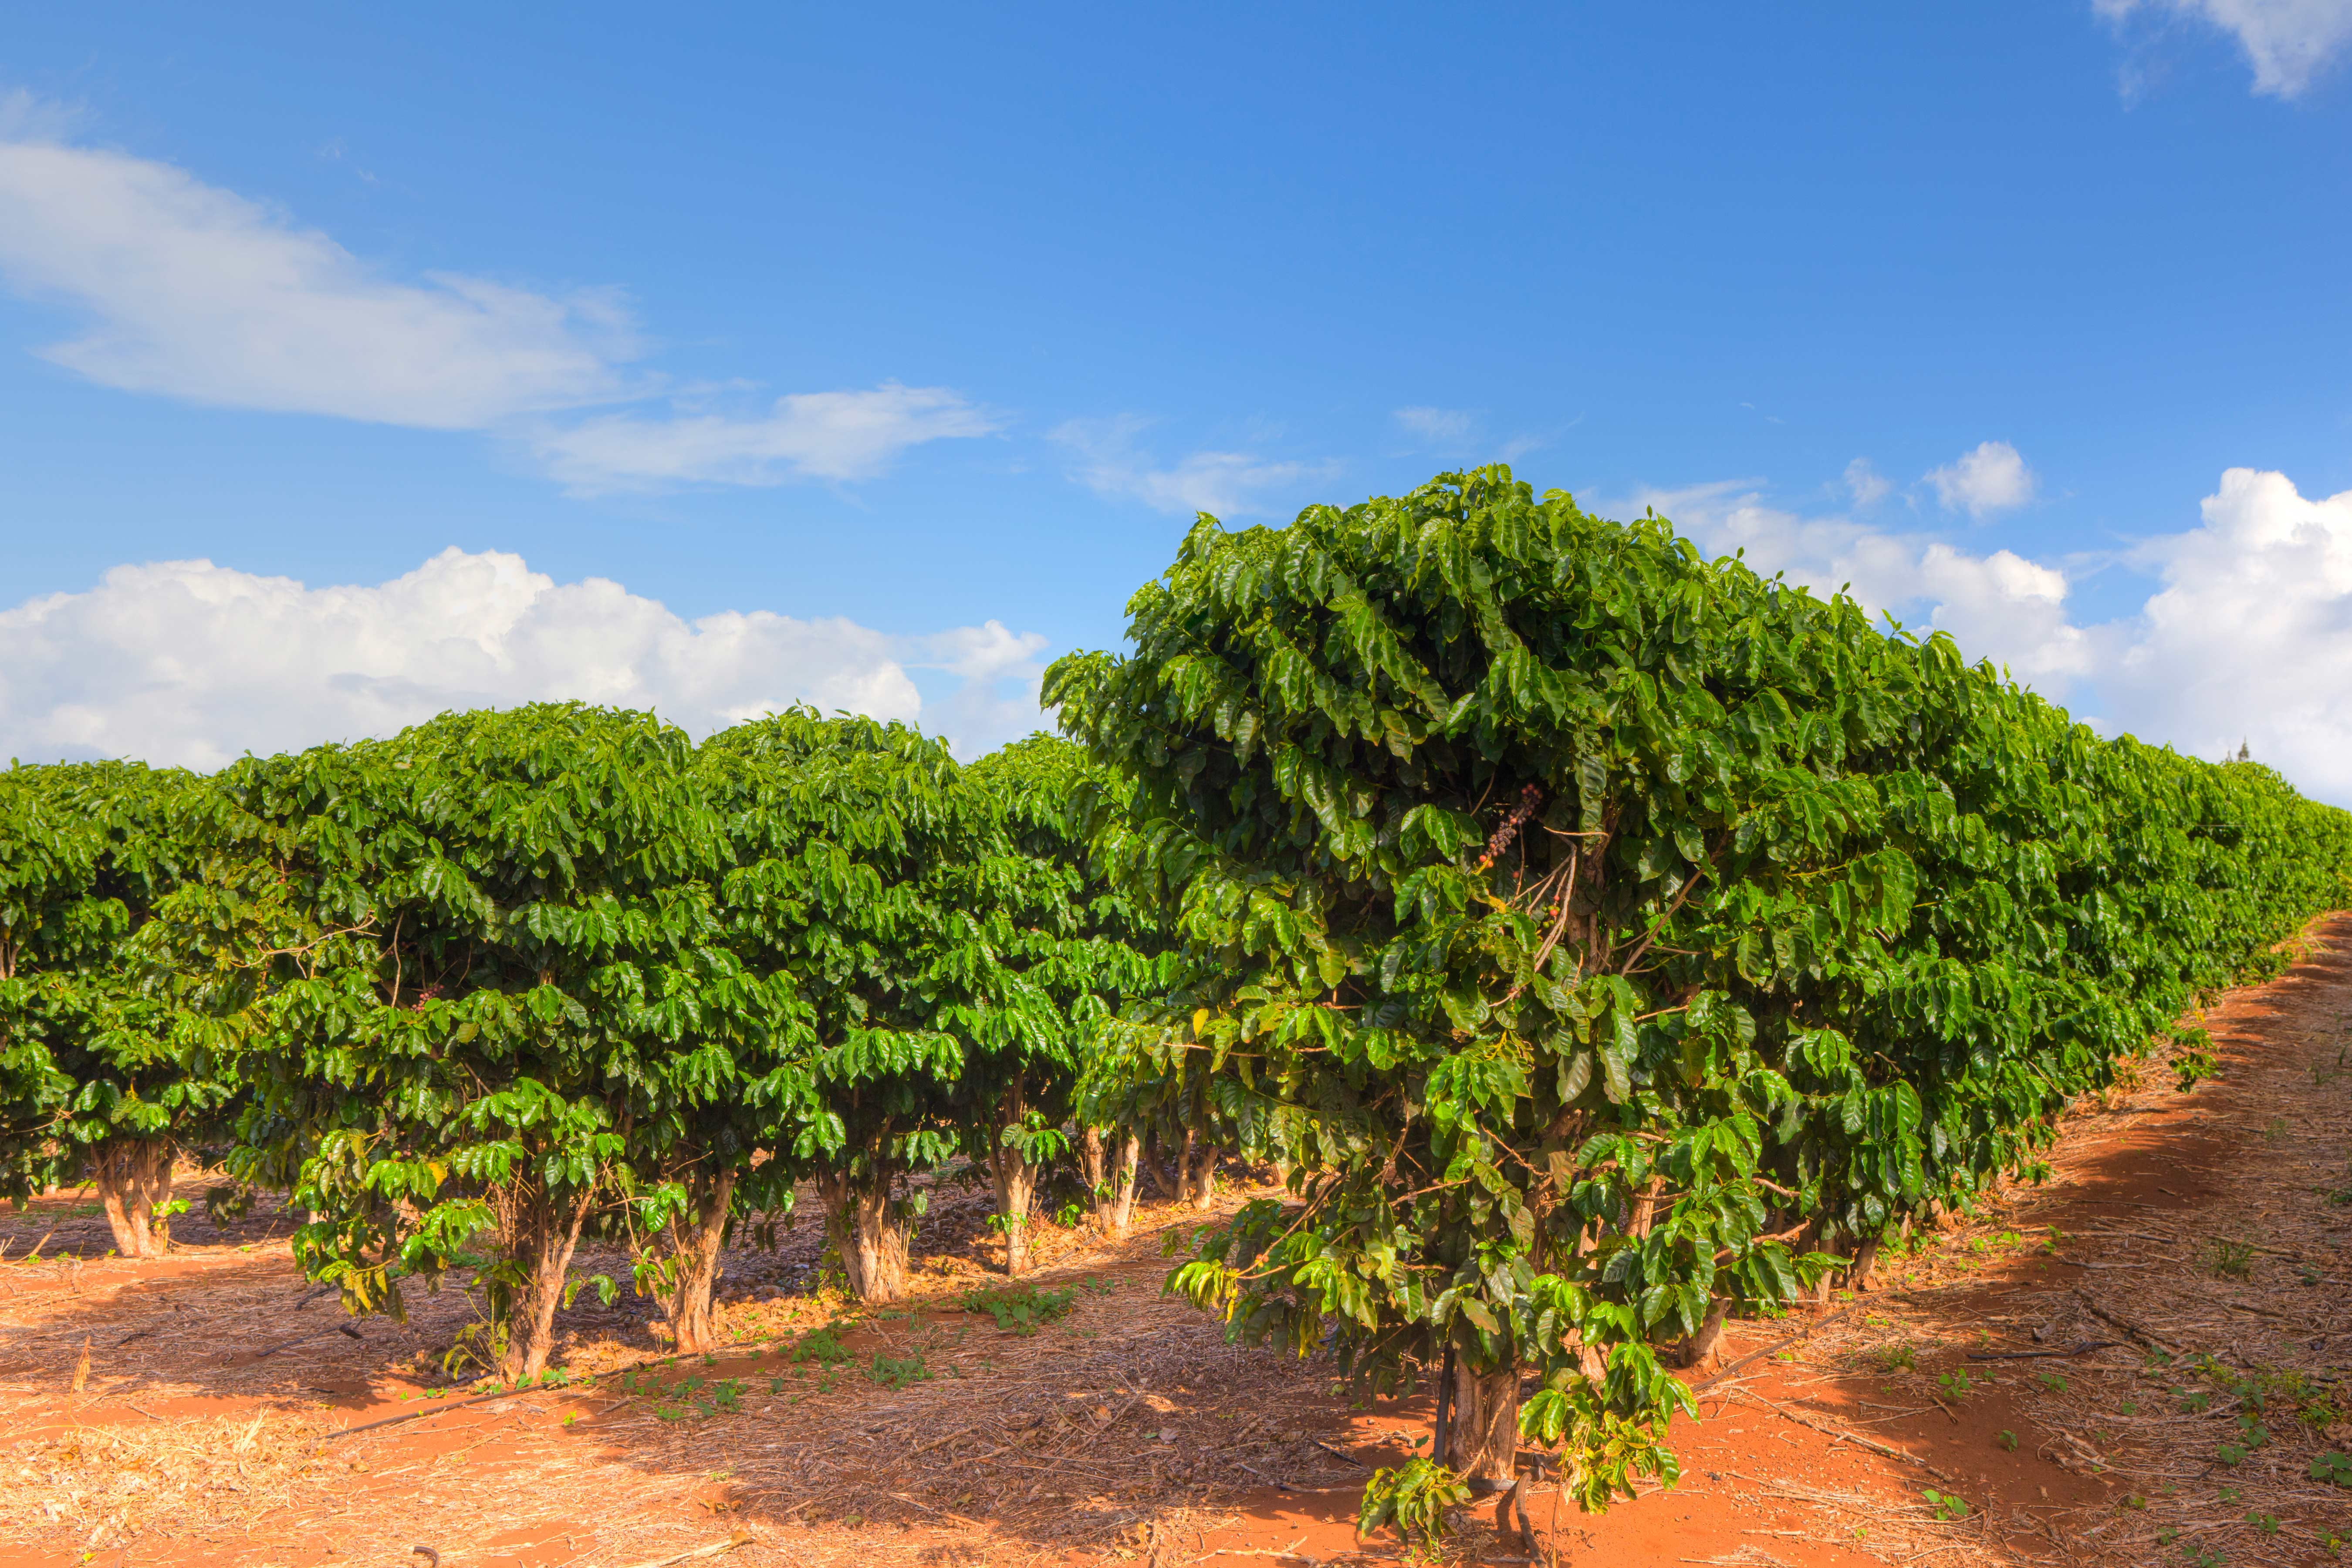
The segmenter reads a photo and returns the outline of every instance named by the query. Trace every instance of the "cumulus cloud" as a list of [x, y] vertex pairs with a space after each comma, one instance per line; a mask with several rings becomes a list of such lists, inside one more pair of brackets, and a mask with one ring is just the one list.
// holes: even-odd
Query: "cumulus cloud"
[[2142, 13], [2196, 19], [2234, 36], [2252, 68], [2254, 91], [2291, 100], [2305, 91], [2352, 38], [2352, 0], [2092, 0], [2096, 14], [2119, 25]]
[[2102, 729], [2216, 760], [2243, 743], [2313, 796], [2352, 805], [2352, 491], [2308, 500], [2284, 474], [2233, 468], [2202, 505], [2199, 526], [2147, 538], [2119, 563], [2151, 576], [2155, 591], [2135, 613], [2086, 626], [2072, 618], [2066, 572], [2004, 550], [1979, 555], [1928, 534], [1883, 531], [1843, 515], [1808, 517], [1768, 504], [1754, 479], [1643, 492], [1602, 509], [1619, 516], [1652, 506], [1709, 554], [1742, 552], [1750, 566], [1825, 594], [1844, 588], [1867, 608], [1893, 614], [1916, 630], [1946, 630], [1970, 658], [1986, 658]]
[[1885, 532], [1842, 515], [1809, 518], [1766, 503], [1753, 480], [1735, 480], [1674, 490], [1643, 490], [1631, 499], [1630, 510], [1652, 507], [1711, 555], [1742, 552], [1748, 565], [1767, 576], [1779, 574], [1822, 595], [1845, 590], [1870, 612], [1894, 616], [1918, 629], [1948, 631], [1972, 658], [1990, 658], [2010, 668], [2014, 677], [2062, 699], [2075, 680], [2090, 673], [2095, 651], [2087, 633], [2069, 621], [2064, 605], [2069, 586], [2063, 573], [2003, 550], [1978, 555], [1926, 534]]
[[1392, 419], [1407, 433], [1429, 441], [1442, 443], [1458, 443], [1468, 438], [1475, 426], [1475, 417], [1469, 411], [1429, 406], [1409, 406], [1394, 410]]
[[793, 478], [867, 479], [917, 444], [991, 434], [1002, 422], [949, 388], [900, 386], [789, 395], [740, 415], [686, 408], [674, 398], [661, 413], [576, 411], [645, 403], [662, 395], [660, 380], [628, 369], [642, 349], [633, 318], [614, 289], [550, 293], [449, 270], [397, 279], [286, 214], [159, 162], [71, 142], [58, 114], [20, 94], [0, 102], [0, 280], [26, 296], [57, 301], [87, 320], [79, 332], [37, 351], [52, 362], [101, 385], [215, 406], [310, 415], [428, 429], [493, 432], [523, 439], [554, 476], [580, 493], [691, 481], [767, 486]]
[[2352, 489], [2325, 499], [2305, 499], [2285, 474], [2233, 468], [2202, 505], [2200, 527], [2146, 542], [2136, 557], [2165, 584], [2137, 615], [2107, 629], [2112, 646], [2099, 684], [2121, 727], [2210, 759], [2247, 742], [2256, 758], [2277, 768], [2308, 793], [2352, 805]]
[[1948, 510], [1965, 510], [1979, 521], [1998, 512], [2024, 505], [2033, 498], [2037, 479], [2014, 447], [2004, 441], [1985, 441], [1950, 464], [1931, 470], [1923, 479], [1934, 487], [1940, 503]]
[[[607, 579], [560, 584], [511, 554], [450, 549], [401, 577], [375, 585], [316, 587], [192, 561], [117, 567], [90, 591], [39, 596], [0, 613], [0, 751], [29, 760], [118, 755], [211, 769], [247, 750], [265, 752], [394, 731], [444, 710], [561, 698], [655, 710], [698, 735], [797, 701], [925, 724], [969, 755], [1035, 728], [1044, 639], [992, 622], [922, 637], [897, 637], [839, 617], [804, 620], [762, 611], [718, 613], [689, 621]], [[928, 710], [910, 671], [935, 669], [961, 684], [934, 712]]]
[[1139, 448], [1139, 439], [1150, 422], [1133, 415], [1107, 419], [1068, 421], [1053, 430], [1051, 437], [1073, 452], [1071, 478], [1103, 495], [1139, 500], [1156, 510], [1170, 513], [1203, 512], [1222, 518], [1270, 512], [1277, 495], [1337, 475], [1338, 463], [1272, 460], [1242, 451], [1198, 451], [1163, 467]]
[[551, 474], [575, 490], [589, 493], [686, 480], [772, 486], [793, 476], [844, 480], [871, 478], [908, 447], [940, 438], [982, 437], [1002, 428], [1002, 420], [949, 388], [886, 384], [872, 391], [787, 395], [763, 414], [745, 417], [708, 413], [656, 419], [635, 415], [605, 415], [541, 433], [532, 444]]

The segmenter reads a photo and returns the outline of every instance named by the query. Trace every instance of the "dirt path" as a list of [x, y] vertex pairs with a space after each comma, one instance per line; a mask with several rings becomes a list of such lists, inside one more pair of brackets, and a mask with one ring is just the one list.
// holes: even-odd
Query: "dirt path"
[[[1216, 1563], [1401, 1560], [1393, 1540], [1356, 1543], [1350, 1528], [1366, 1465], [1394, 1462], [1428, 1424], [1427, 1401], [1349, 1406], [1321, 1366], [1224, 1346], [1217, 1325], [1160, 1296], [1161, 1232], [1207, 1216], [1161, 1206], [1126, 1248], [1097, 1251], [1066, 1232], [1039, 1279], [1052, 1321], [1024, 1333], [956, 1303], [983, 1275], [984, 1233], [959, 1199], [929, 1237], [925, 1300], [811, 1342], [827, 1315], [793, 1286], [814, 1238], [730, 1260], [738, 1299], [724, 1314], [738, 1348], [715, 1362], [666, 1363], [637, 1305], [568, 1318], [568, 1362], [595, 1384], [459, 1405], [427, 1373], [467, 1309], [457, 1291], [422, 1300], [407, 1328], [369, 1319], [347, 1337], [332, 1300], [308, 1303], [281, 1239], [219, 1235], [157, 1264], [89, 1258], [0, 1267], [0, 1561], [16, 1563], [406, 1564], [461, 1568], [624, 1567], [718, 1546], [726, 1564]], [[1844, 1563], [2321, 1564], [2330, 1532], [2352, 1539], [2352, 1493], [2309, 1479], [2318, 1453], [2352, 1450], [2344, 1373], [2352, 1312], [2352, 916], [2317, 928], [2318, 951], [2273, 984], [2234, 994], [2210, 1017], [2224, 1074], [2188, 1097], [2158, 1072], [2068, 1119], [2048, 1181], [1883, 1264], [1874, 1290], [1792, 1320], [1738, 1326], [1696, 1421], [1676, 1424], [1684, 1481], [1596, 1517], [1534, 1509], [1547, 1547], [1582, 1568], [1687, 1563], [1818, 1568]], [[1517, 1558], [1479, 1517], [1457, 1542], [1467, 1557]], [[339, 1429], [423, 1410], [424, 1418], [338, 1437]]]

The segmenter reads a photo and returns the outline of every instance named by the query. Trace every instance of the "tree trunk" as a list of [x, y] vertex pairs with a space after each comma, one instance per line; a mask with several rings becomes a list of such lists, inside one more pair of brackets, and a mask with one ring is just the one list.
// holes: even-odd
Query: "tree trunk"
[[1149, 1179], [1156, 1197], [1163, 1201], [1173, 1200], [1177, 1194], [1171, 1187], [1161, 1165], [1161, 1153], [1158, 1131], [1154, 1127], [1144, 1133], [1139, 1168]]
[[1868, 1290], [1879, 1247], [1879, 1240], [1874, 1237], [1863, 1240], [1856, 1247], [1846, 1271], [1847, 1287], [1859, 1294]]
[[544, 1371], [552, 1348], [552, 1321], [562, 1302], [570, 1263], [592, 1202], [593, 1193], [583, 1189], [551, 1196], [535, 1184], [517, 1194], [509, 1257], [525, 1276], [509, 1317], [507, 1343], [497, 1373], [509, 1384], [537, 1377]]
[[1657, 1203], [1664, 1186], [1664, 1178], [1653, 1178], [1633, 1196], [1625, 1234], [1635, 1238], [1646, 1237], [1654, 1227]]
[[173, 1149], [170, 1140], [117, 1137], [101, 1142], [91, 1151], [91, 1170], [119, 1251], [124, 1258], [143, 1258], [163, 1256], [168, 1245], [169, 1217], [160, 1213], [172, 1195]]
[[712, 1290], [720, 1271], [719, 1262], [737, 1173], [730, 1166], [715, 1172], [695, 1171], [688, 1186], [693, 1209], [683, 1220], [672, 1222], [668, 1239], [677, 1269], [667, 1306], [675, 1349], [680, 1352], [706, 1352], [716, 1345], [716, 1326], [712, 1307]]
[[[1824, 1220], [1818, 1215], [1807, 1224], [1790, 1249], [1792, 1256], [1800, 1257], [1819, 1250], [1827, 1250], [1822, 1245], [1829, 1230]], [[1810, 1287], [1801, 1287], [1798, 1300], [1823, 1305], [1830, 1300], [1832, 1281], [1837, 1270], [1826, 1272]]]
[[898, 1300], [906, 1289], [908, 1241], [905, 1221], [891, 1213], [891, 1173], [887, 1169], [855, 1179], [845, 1170], [820, 1172], [815, 1184], [826, 1215], [827, 1231], [840, 1257], [847, 1287], [860, 1300], [872, 1303]]
[[1209, 1209], [1214, 1199], [1214, 1175], [1218, 1152], [1213, 1141], [1192, 1127], [1186, 1127], [1178, 1160], [1179, 1198], [1197, 1209]]
[[1496, 1482], [1507, 1486], [1515, 1477], [1520, 1382], [1516, 1365], [1480, 1371], [1465, 1354], [1455, 1362], [1453, 1402], [1444, 1462], [1481, 1490], [1494, 1490]]
[[1107, 1142], [1099, 1129], [1087, 1128], [1082, 1134], [1080, 1147], [1082, 1173], [1090, 1191], [1094, 1221], [1100, 1235], [1113, 1241], [1125, 1239], [1130, 1232], [1139, 1160], [1139, 1142], [1133, 1133], [1124, 1133]]
[[1727, 1314], [1727, 1303], [1719, 1299], [1712, 1303], [1708, 1313], [1698, 1331], [1685, 1339], [1679, 1347], [1679, 1364], [1685, 1369], [1697, 1368], [1706, 1365], [1715, 1354], [1724, 1329]]
[[1016, 1277], [1026, 1272], [1030, 1265], [1029, 1223], [1038, 1172], [1018, 1145], [1005, 1142], [1003, 1133], [1021, 1127], [1026, 1117], [1022, 1078], [1016, 1074], [1005, 1091], [989, 1152], [989, 1165], [997, 1214], [1006, 1240], [1006, 1274]]

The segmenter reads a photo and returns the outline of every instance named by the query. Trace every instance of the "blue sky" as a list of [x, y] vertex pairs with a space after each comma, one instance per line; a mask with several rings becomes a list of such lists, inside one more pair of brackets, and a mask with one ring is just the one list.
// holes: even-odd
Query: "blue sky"
[[973, 750], [1022, 730], [1040, 660], [1118, 637], [1126, 595], [1163, 565], [1197, 506], [1240, 523], [1404, 488], [1444, 468], [1497, 459], [1613, 514], [1655, 503], [1700, 540], [1952, 632], [2091, 718], [2205, 753], [2242, 736], [2318, 794], [2351, 795], [2352, 471], [2352, 0], [2102, 0], [1969, 6], [1320, 7], [685, 8], [583, 7], [520, 18], [436, 6], [16, 7], [0, 51], [0, 747], [30, 756], [123, 752], [188, 763], [385, 728], [452, 702], [564, 694], [652, 702], [700, 728], [793, 697], [921, 719]]

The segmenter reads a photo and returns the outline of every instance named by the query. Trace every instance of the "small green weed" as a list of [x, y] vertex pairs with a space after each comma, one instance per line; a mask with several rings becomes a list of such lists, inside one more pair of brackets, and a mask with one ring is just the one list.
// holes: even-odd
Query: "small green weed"
[[1396, 1468], [1376, 1470], [1365, 1488], [1358, 1524], [1359, 1535], [1367, 1535], [1392, 1521], [1408, 1542], [1433, 1555], [1446, 1532], [1446, 1510], [1466, 1505], [1472, 1495], [1463, 1477], [1425, 1457], [1415, 1457]]
[[2068, 1379], [2060, 1373], [2045, 1372], [2036, 1374], [2036, 1382], [2047, 1390], [2054, 1393], [2065, 1391], [2069, 1386]]
[[2321, 1453], [2312, 1460], [2309, 1473], [2311, 1479], [2352, 1490], [2352, 1458], [2336, 1450]]
[[923, 1352], [919, 1349], [907, 1357], [888, 1359], [877, 1351], [871, 1365], [863, 1373], [868, 1381], [895, 1389], [901, 1389], [914, 1383], [930, 1380], [935, 1374], [927, 1367]]
[[998, 1327], [1024, 1336], [1068, 1314], [1078, 1293], [1075, 1287], [1048, 1291], [1028, 1287], [1020, 1289], [976, 1289], [964, 1296], [961, 1304], [968, 1310], [984, 1313], [993, 1318]]
[[1969, 1511], [1969, 1504], [1957, 1494], [1942, 1492], [1931, 1489], [1923, 1490], [1922, 1495], [1938, 1519], [1948, 1521], [1958, 1521], [1967, 1518]]
[[2216, 1277], [2243, 1280], [2250, 1279], [2255, 1251], [2254, 1244], [2229, 1239], [2216, 1239], [2212, 1245], [2212, 1269]]
[[806, 1332], [795, 1344], [789, 1358], [793, 1363], [813, 1362], [824, 1367], [835, 1366], [854, 1360], [853, 1353], [841, 1342], [833, 1325]]

